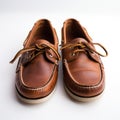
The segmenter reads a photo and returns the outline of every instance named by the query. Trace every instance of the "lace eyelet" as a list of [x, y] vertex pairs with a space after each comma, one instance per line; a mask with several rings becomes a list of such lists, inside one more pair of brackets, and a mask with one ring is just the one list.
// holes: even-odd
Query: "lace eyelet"
[[75, 56], [77, 54], [73, 53], [72, 52], [72, 56]]
[[53, 57], [53, 55], [51, 54], [48, 55], [51, 57]]
[[75, 49], [73, 47], [69, 47], [70, 51], [71, 50]]

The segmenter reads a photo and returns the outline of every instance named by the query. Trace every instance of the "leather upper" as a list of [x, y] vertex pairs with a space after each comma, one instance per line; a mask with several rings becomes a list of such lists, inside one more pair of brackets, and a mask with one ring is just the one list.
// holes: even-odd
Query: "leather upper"
[[[73, 19], [69, 19], [64, 22], [64, 25], [62, 29], [62, 39], [63, 37], [62, 44], [62, 50], [63, 66], [63, 70], [65, 86], [74, 94], [78, 96], [86, 97], [90, 97], [95, 96], [101, 93], [104, 89], [104, 83], [105, 85], [104, 78], [104, 68], [100, 58], [100, 54], [102, 56], [106, 56], [107, 54], [107, 52], [103, 46], [98, 43], [93, 43], [85, 28], [82, 27], [77, 20]], [[96, 51], [94, 45], [98, 45], [104, 49], [106, 53], [106, 55], [102, 55]]]
[[16, 87], [18, 92], [24, 97], [32, 99], [35, 99], [44, 97], [50, 94], [53, 90], [55, 86], [57, 80], [58, 72], [58, 64], [60, 57], [58, 51], [58, 39], [55, 30], [52, 26], [50, 22], [51, 21], [45, 20], [47, 19], [43, 19], [38, 21], [37, 21], [30, 32], [24, 43], [24, 48], [17, 53], [15, 57], [11, 62], [13, 62], [21, 53], [21, 58], [20, 56], [19, 60], [16, 71]]

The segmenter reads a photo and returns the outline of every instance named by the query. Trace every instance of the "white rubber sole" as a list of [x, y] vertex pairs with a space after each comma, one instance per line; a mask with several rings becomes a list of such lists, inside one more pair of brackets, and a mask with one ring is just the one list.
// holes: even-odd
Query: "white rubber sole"
[[17, 90], [16, 89], [17, 96], [19, 99], [21, 101], [25, 103], [31, 104], [35, 104], [42, 103], [48, 100], [53, 94], [55, 90], [55, 88], [48, 96], [38, 99], [28, 99], [24, 97], [23, 97], [19, 94]]
[[81, 97], [77, 96], [70, 91], [69, 91], [67, 87], [65, 85], [65, 89], [69, 96], [73, 99], [80, 102], [88, 102], [93, 101], [99, 99], [102, 95], [102, 93], [99, 95], [92, 97], [84, 98], [86, 97]]

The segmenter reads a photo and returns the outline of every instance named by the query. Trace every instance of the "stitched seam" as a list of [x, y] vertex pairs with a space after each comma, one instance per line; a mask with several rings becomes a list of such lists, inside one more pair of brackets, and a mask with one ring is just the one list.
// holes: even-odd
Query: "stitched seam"
[[103, 73], [104, 75], [102, 68], [101, 70], [101, 66], [100, 64], [101, 75], [101, 79], [99, 83], [95, 85], [91, 86], [78, 85], [80, 84], [77, 82], [76, 81], [72, 75], [68, 67], [67, 61], [64, 62], [65, 66], [66, 70], [67, 70], [68, 74], [72, 80], [70, 80], [71, 82], [81, 88], [96, 88], [100, 86], [102, 84], [100, 84], [103, 80], [104, 78]]
[[[43, 86], [39, 88], [31, 88], [25, 85], [22, 78], [22, 71], [20, 71], [21, 76], [20, 74], [21, 82], [20, 81], [21, 85], [24, 89], [33, 91], [36, 90], [36, 91], [41, 90], [42, 92], [42, 88], [43, 90], [46, 86], [47, 88], [47, 86], [51, 81], [52, 76], [53, 78], [53, 74], [54, 72], [56, 67], [57, 67], [55, 63], [54, 66], [53, 71], [47, 83]], [[22, 66], [21, 65], [21, 67], [22, 67]]]

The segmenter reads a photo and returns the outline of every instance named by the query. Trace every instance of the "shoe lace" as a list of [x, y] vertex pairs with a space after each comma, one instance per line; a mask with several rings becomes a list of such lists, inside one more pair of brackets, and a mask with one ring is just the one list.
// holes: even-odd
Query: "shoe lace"
[[61, 51], [62, 50], [66, 48], [76, 48], [78, 49], [73, 49], [73, 51], [72, 55], [74, 55], [79, 52], [86, 52], [84, 53], [88, 52], [89, 54], [89, 52], [98, 54], [99, 55], [103, 57], [106, 57], [108, 54], [107, 49], [106, 51], [105, 47], [98, 43], [93, 43], [91, 44], [96, 45], [100, 47], [104, 50], [105, 54], [102, 54], [97, 51], [87, 43], [84, 43], [80, 42], [75, 44], [70, 43], [66, 44], [61, 47]]
[[34, 59], [34, 58], [40, 54], [44, 53], [46, 50], [46, 49], [50, 49], [56, 54], [57, 58], [55, 58], [59, 61], [60, 60], [60, 56], [56, 49], [53, 47], [47, 44], [45, 44], [41, 43], [43, 44], [36, 44], [33, 46], [26, 48], [24, 48], [17, 52], [17, 53], [14, 57], [10, 62], [11, 63], [13, 63], [18, 57], [19, 56], [25, 53], [30, 52], [32, 53], [30, 53], [29, 62]]

